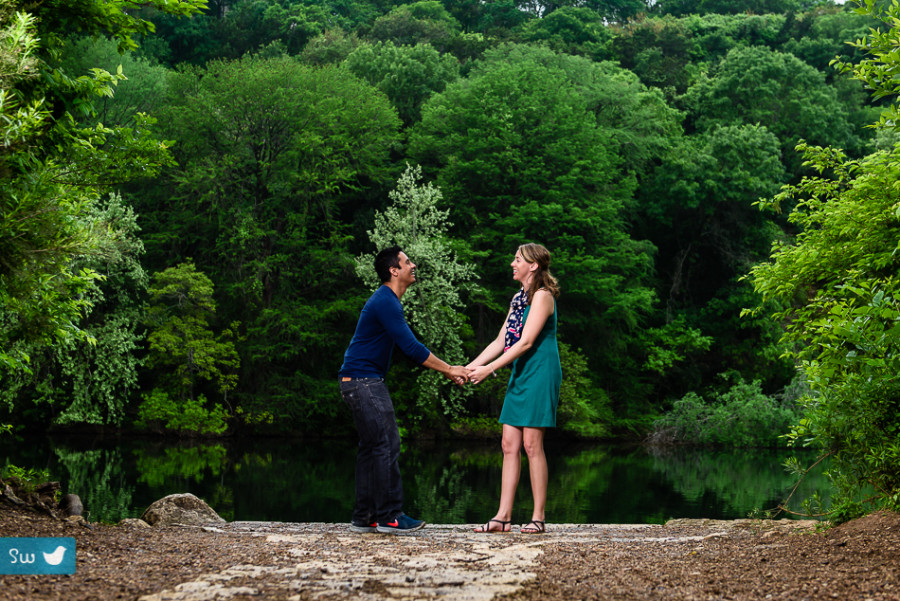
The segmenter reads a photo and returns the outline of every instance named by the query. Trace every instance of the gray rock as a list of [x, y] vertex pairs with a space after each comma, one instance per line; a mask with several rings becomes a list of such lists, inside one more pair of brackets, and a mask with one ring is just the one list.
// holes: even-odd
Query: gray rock
[[148, 523], [141, 519], [133, 518], [124, 518], [119, 523], [120, 526], [127, 527], [143, 529], [152, 528]]
[[83, 516], [83, 505], [78, 495], [72, 494], [65, 494], [59, 504], [59, 507], [65, 512], [67, 516]]
[[222, 524], [227, 523], [207, 503], [190, 493], [169, 495], [152, 503], [142, 515], [141, 519], [150, 525], [156, 527], [161, 527], [173, 525], [179, 525], [202, 526], [212, 524]]

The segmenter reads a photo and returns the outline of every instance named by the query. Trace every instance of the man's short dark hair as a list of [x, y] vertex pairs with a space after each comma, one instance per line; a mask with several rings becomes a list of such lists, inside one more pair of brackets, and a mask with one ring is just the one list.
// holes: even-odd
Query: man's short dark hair
[[382, 283], [390, 282], [391, 278], [390, 268], [400, 268], [400, 262], [399, 255], [403, 250], [398, 246], [393, 246], [382, 250], [377, 255], [374, 262], [376, 272]]

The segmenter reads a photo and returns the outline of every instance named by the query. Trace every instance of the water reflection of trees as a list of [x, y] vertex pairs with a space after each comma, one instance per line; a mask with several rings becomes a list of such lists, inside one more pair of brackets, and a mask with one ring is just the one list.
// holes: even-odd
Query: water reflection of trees
[[[128, 517], [138, 517], [150, 502], [169, 494], [191, 492], [207, 501], [225, 520], [347, 522], [351, 513], [354, 494], [355, 442], [346, 440], [257, 439], [214, 444], [193, 444], [134, 441], [114, 447], [83, 449], [69, 443], [52, 445], [51, 456], [58, 456], [58, 465], [42, 461], [63, 484], [66, 491], [80, 495], [93, 520], [112, 522]], [[658, 523], [674, 517], [744, 517], [754, 508], [767, 509], [780, 502], [796, 482], [781, 466], [785, 458], [784, 451], [669, 448], [665, 451], [607, 445], [572, 445], [550, 441], [547, 448], [551, 482], [546, 516], [553, 522]], [[434, 523], [481, 523], [493, 515], [498, 505], [502, 462], [498, 441], [486, 444], [452, 442], [405, 445], [401, 461], [408, 513]], [[527, 461], [523, 455], [521, 480], [517, 493], [514, 520], [518, 523], [529, 519], [532, 503]], [[814, 489], [829, 490], [821, 471], [810, 476], [791, 504], [795, 510]], [[35, 466], [41, 460], [35, 455], [18, 463]]]
[[225, 475], [229, 470], [227, 448], [221, 444], [189, 444], [191, 445], [167, 446], [155, 445], [134, 449], [133, 454], [139, 482], [146, 485], [149, 489], [152, 501], [170, 494], [191, 492], [202, 498], [222, 517], [227, 520], [234, 520], [234, 507], [233, 492], [227, 484]]
[[[689, 501], [698, 502], [712, 494], [733, 513], [772, 509], [787, 496], [796, 483], [796, 477], [783, 468], [785, 453], [767, 449], [725, 449], [667, 448], [649, 447], [646, 452], [652, 459], [652, 468], [665, 476], [675, 489]], [[803, 500], [818, 489], [826, 499], [830, 486], [821, 469], [809, 474], [790, 503], [790, 509], [799, 511]]]
[[54, 450], [59, 462], [69, 476], [64, 486], [65, 493], [76, 494], [81, 498], [88, 519], [93, 521], [116, 522], [125, 518], [134, 517], [133, 499], [134, 487], [127, 479], [121, 450], [117, 448], [108, 449], [74, 450], [57, 446]]
[[179, 479], [191, 479], [197, 481], [202, 481], [207, 472], [214, 476], [219, 476], [225, 468], [227, 460], [227, 452], [225, 447], [219, 444], [182, 447], [166, 447], [161, 449], [161, 453], [149, 453], [144, 450], [134, 451], [139, 480], [152, 488], [161, 487], [174, 478]]

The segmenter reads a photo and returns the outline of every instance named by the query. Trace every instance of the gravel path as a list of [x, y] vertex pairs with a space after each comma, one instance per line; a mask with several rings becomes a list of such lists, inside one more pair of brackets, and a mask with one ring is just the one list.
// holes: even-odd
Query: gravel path
[[[206, 528], [208, 532], [229, 536], [240, 535], [254, 537], [264, 544], [282, 546], [290, 565], [237, 565], [141, 598], [145, 601], [201, 601], [259, 595], [266, 598], [325, 599], [440, 599], [448, 601], [484, 601], [521, 592], [535, 579], [546, 546], [561, 544], [573, 549], [628, 544], [646, 548], [648, 555], [658, 553], [661, 547], [699, 546], [712, 539], [748, 536], [759, 527], [750, 522], [683, 521], [663, 525], [552, 525], [545, 535], [472, 533], [473, 526], [430, 525], [415, 535], [399, 536], [350, 533], [343, 524], [232, 523], [222, 528]], [[768, 524], [769, 532], [810, 531], [814, 524], [784, 521]]]
[[524, 601], [783, 599], [793, 601], [828, 599], [900, 601], [900, 514], [876, 514], [821, 533], [812, 522], [674, 520], [664, 525], [587, 525], [549, 524], [547, 534], [475, 534], [468, 525], [430, 525], [412, 536], [351, 533], [345, 524], [235, 522], [219, 526], [157, 528], [101, 524], [86, 525], [0, 504], [0, 536], [72, 536], [77, 542], [77, 571], [69, 576], [0, 576], [3, 601], [109, 601], [350, 600], [469, 600], [512, 599]]

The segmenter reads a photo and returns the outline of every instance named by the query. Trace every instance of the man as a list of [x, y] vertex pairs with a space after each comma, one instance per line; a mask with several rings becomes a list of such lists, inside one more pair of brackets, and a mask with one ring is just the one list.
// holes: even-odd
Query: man
[[424, 527], [424, 521], [411, 518], [402, 512], [403, 496], [399, 467], [400, 437], [392, 402], [384, 382], [395, 345], [415, 362], [444, 374], [458, 384], [467, 382], [467, 372], [463, 366], [451, 366], [434, 355], [417, 339], [406, 322], [400, 300], [410, 285], [416, 281], [415, 265], [399, 247], [395, 246], [378, 252], [374, 265], [382, 284], [372, 295], [362, 309], [354, 335], [345, 354], [339, 374], [341, 395], [351, 410], [359, 435], [359, 442], [356, 469], [356, 498], [350, 528], [353, 532], [376, 532], [398, 534], [407, 534]]

